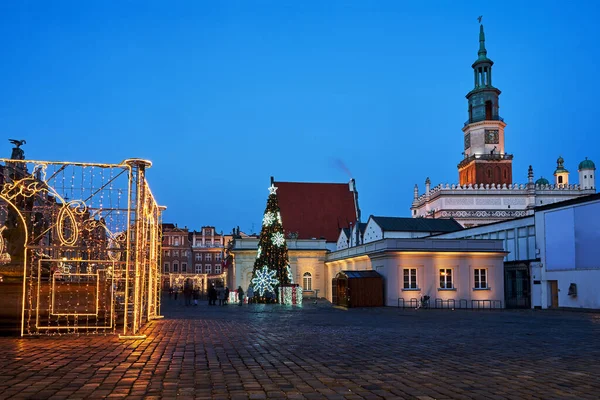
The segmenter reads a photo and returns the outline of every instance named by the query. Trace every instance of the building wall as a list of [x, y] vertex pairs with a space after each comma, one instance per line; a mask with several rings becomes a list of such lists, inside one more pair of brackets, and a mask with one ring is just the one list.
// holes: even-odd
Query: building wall
[[[295, 283], [303, 285], [303, 277], [306, 272], [311, 274], [313, 291], [305, 294], [308, 296], [314, 296], [317, 289], [319, 290], [318, 297], [324, 297], [328, 285], [325, 276], [325, 256], [329, 250], [327, 248], [327, 243], [323, 240], [287, 239], [288, 253], [291, 268]], [[233, 266], [235, 287], [240, 286], [246, 290], [250, 284], [258, 247], [259, 238], [236, 238], [230, 252], [233, 256]]]
[[[429, 295], [433, 304], [436, 298], [447, 300], [454, 299], [458, 305], [459, 299], [474, 300], [504, 300], [504, 285], [503, 254], [500, 241], [480, 240], [386, 239], [329, 254], [326, 262], [327, 276], [329, 283], [340, 270], [375, 270], [384, 277], [384, 285], [385, 305], [396, 306], [400, 297], [407, 302], [414, 298]], [[404, 269], [405, 269], [417, 269], [417, 278], [418, 290], [404, 290]], [[474, 270], [476, 269], [486, 269], [488, 286], [487, 290], [474, 290]], [[440, 269], [452, 269], [454, 290], [440, 290]], [[331, 289], [328, 289], [326, 298], [331, 301]]]
[[[535, 218], [537, 244], [541, 254], [541, 264], [534, 272], [534, 282], [532, 294], [533, 306], [544, 308], [552, 307], [551, 281], [556, 281], [558, 288], [558, 307], [586, 308], [600, 309], [600, 292], [597, 284], [600, 280], [600, 228], [600, 200], [594, 200], [583, 203], [536, 211]], [[569, 296], [569, 287], [573, 282], [577, 287], [577, 296]]]
[[492, 223], [533, 214], [533, 207], [550, 204], [578, 197], [595, 193], [595, 189], [582, 190], [578, 185], [566, 185], [559, 187], [552, 185], [535, 185], [514, 184], [501, 186], [479, 185], [469, 186], [451, 185], [438, 185], [416, 199], [411, 208], [411, 216], [416, 217], [439, 218], [454, 218], [466, 227]]
[[527, 217], [491, 224], [479, 226], [459, 231], [437, 235], [434, 238], [445, 239], [455, 239], [459, 238], [472, 239], [493, 239], [502, 240], [504, 249], [507, 253], [503, 261], [523, 261], [536, 259], [540, 256], [536, 250], [535, 225], [535, 220], [533, 215]]

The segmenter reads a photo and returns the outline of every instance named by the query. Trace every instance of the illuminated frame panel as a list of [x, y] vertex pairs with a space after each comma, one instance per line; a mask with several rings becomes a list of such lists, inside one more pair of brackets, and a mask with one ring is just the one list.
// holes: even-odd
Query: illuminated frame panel
[[[92, 274], [86, 273], [77, 273], [61, 274], [61, 276], [66, 277], [81, 277], [85, 276], [92, 277], [96, 277], [96, 290], [95, 313], [61, 313], [55, 312], [55, 300], [56, 288], [55, 284], [56, 280], [56, 273], [52, 274], [52, 278], [51, 291], [52, 292], [51, 301], [50, 315], [61, 316], [98, 316], [99, 301], [100, 293], [100, 277], [98, 272]], [[112, 283], [111, 281], [111, 289], [112, 287]], [[38, 291], [38, 296], [40, 294]]]
[[[102, 326], [96, 325], [92, 327], [95, 329], [113, 329], [113, 318], [115, 310], [114, 281], [114, 268], [115, 262], [108, 260], [86, 260], [45, 259], [40, 259], [38, 262], [38, 274], [37, 278], [38, 282], [37, 288], [36, 321], [36, 329], [41, 330], [76, 330], [83, 327], [69, 326], [44, 326], [40, 325], [40, 301], [39, 301], [41, 293], [41, 265], [42, 261], [47, 262], [60, 262], [62, 263], [70, 261], [92, 263], [103, 265], [111, 265], [113, 273], [110, 279], [110, 305], [109, 309], [110, 313], [110, 324]], [[99, 296], [99, 279], [97, 279], [96, 306], [96, 314], [57, 314], [50, 312], [49, 315], [64, 316], [97, 316]], [[94, 274], [69, 274], [69, 276], [85, 275], [88, 276], [99, 276], [98, 271]], [[54, 305], [54, 292], [52, 292], [52, 305], [49, 311], [53, 311]], [[54, 289], [54, 277], [53, 275], [51, 289]]]

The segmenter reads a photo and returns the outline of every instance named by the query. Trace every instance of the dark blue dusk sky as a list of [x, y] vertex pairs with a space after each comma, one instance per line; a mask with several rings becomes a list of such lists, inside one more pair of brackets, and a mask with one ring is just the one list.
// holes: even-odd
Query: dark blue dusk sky
[[[154, 164], [147, 175], [158, 202], [168, 206], [164, 220], [197, 229], [208, 224], [226, 232], [238, 224], [243, 231], [258, 230], [266, 203], [270, 175], [281, 181], [346, 182], [350, 179], [341, 164], [345, 164], [357, 182], [363, 215], [408, 216], [415, 182], [422, 193], [427, 175], [433, 184], [458, 182], [457, 164], [463, 151], [462, 126], [467, 117], [466, 93], [473, 88], [472, 62], [477, 58], [479, 28], [476, 17], [483, 14], [488, 55], [494, 62], [494, 85], [501, 90], [500, 111], [506, 122], [506, 151], [514, 154], [513, 181], [526, 183], [528, 165], [532, 163], [536, 176], [552, 177], [557, 156], [562, 155], [573, 182], [577, 182], [577, 165], [586, 156], [600, 164], [600, 141], [598, 137], [600, 6], [594, 1], [218, 1], [17, 1], [0, 3], [0, 128], [5, 138], [26, 139], [26, 158], [117, 163], [126, 158], [149, 158]], [[10, 157], [11, 145], [5, 140], [1, 156]]]

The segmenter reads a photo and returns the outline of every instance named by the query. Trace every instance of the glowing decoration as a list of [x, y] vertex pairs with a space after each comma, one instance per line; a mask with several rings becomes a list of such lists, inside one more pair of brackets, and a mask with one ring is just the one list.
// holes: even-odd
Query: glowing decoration
[[282, 246], [285, 244], [285, 240], [284, 236], [281, 232], [277, 232], [273, 234], [272, 239], [274, 245], [277, 246]]
[[290, 265], [289, 264], [286, 266], [286, 270], [288, 277], [290, 283], [293, 284], [293, 276]]
[[265, 292], [274, 292], [274, 288], [279, 282], [275, 277], [277, 271], [271, 270], [265, 265], [262, 269], [255, 272], [255, 277], [252, 279], [252, 283], [254, 291], [259, 293], [260, 296], [263, 296]]
[[268, 226], [272, 224], [276, 219], [275, 215], [271, 212], [266, 212], [263, 218], [263, 226]]
[[[264, 287], [266, 280], [265, 271], [269, 271], [269, 277], [268, 281], [271, 282], [269, 288], [269, 292], [277, 292], [277, 287], [282, 284], [290, 284], [290, 276], [286, 268], [289, 264], [288, 251], [281, 220], [277, 197], [277, 187], [271, 184], [266, 208], [263, 217], [263, 223], [260, 234], [256, 260], [255, 261], [252, 274], [251, 283], [261, 298], [265, 290]], [[261, 299], [258, 301], [269, 301], [273, 300], [277, 301], [277, 297], [268, 299]], [[255, 282], [260, 283], [257, 289]]]
[[290, 285], [282, 285], [279, 289], [279, 303], [286, 305], [302, 305], [302, 301], [303, 297], [302, 298], [303, 288], [296, 284]]
[[[120, 164], [53, 162], [18, 159], [0, 159], [5, 172], [0, 198], [0, 227], [7, 232], [0, 231], [0, 259], [21, 268], [23, 280], [21, 335], [58, 334], [70, 333], [85, 334], [119, 333], [123, 339], [142, 338], [139, 331], [147, 321], [160, 318], [161, 262], [161, 214], [164, 208], [158, 207], [146, 180], [146, 170], [152, 163], [138, 159], [126, 160]], [[9, 246], [4, 243], [4, 238], [10, 238]]]

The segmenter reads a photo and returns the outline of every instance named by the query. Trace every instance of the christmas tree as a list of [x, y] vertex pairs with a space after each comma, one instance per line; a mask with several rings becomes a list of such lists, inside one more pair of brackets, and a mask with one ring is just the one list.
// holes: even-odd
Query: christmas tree
[[268, 294], [272, 299], [276, 299], [276, 291], [280, 285], [290, 284], [292, 279], [289, 263], [288, 254], [288, 250], [285, 238], [276, 191], [278, 188], [271, 184], [265, 212], [263, 218], [257, 255], [254, 265], [251, 283], [256, 295], [263, 299]]

